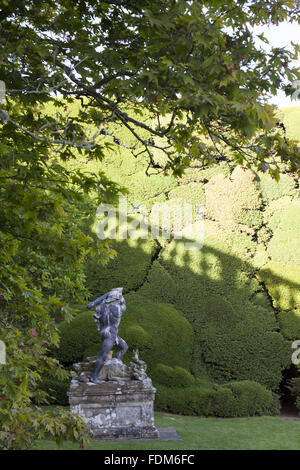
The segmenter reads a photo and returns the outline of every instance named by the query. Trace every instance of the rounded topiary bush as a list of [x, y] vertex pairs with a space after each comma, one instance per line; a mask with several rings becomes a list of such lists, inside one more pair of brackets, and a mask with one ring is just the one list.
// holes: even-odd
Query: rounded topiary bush
[[173, 387], [167, 387], [161, 384], [157, 388], [155, 403], [155, 409], [157, 410], [186, 415], [229, 417], [241, 417], [267, 415], [275, 415], [279, 413], [278, 402], [278, 397], [264, 387], [260, 384], [253, 381], [246, 381], [231, 382], [225, 385], [218, 386], [206, 380], [201, 385], [196, 378], [196, 385], [185, 388]]
[[213, 416], [214, 414], [215, 391], [212, 384], [211, 388], [203, 388], [195, 386], [186, 388], [173, 388], [160, 385], [157, 388], [154, 406], [155, 411], [161, 411], [184, 415], [209, 416]]
[[96, 327], [96, 324], [92, 317], [93, 312], [88, 311], [77, 315], [71, 322], [64, 321], [59, 324], [60, 342], [59, 348], [53, 351], [53, 355], [64, 365], [69, 365], [81, 361], [86, 350], [94, 345], [99, 349], [100, 347], [100, 340], [99, 333]]
[[225, 387], [221, 387], [216, 391], [215, 398], [215, 402], [214, 411], [216, 416], [221, 417], [231, 417], [236, 416], [237, 407], [235, 398], [232, 392], [229, 388]]
[[208, 372], [210, 377], [218, 383], [225, 383], [237, 379], [241, 381], [250, 380], [261, 384], [271, 390], [276, 391], [282, 376], [282, 371], [290, 364], [290, 353], [289, 346], [281, 334], [275, 331], [261, 331], [258, 326], [239, 322], [235, 324], [228, 323], [228, 327], [224, 324], [217, 325], [211, 322], [204, 331], [201, 339], [205, 356], [205, 362], [209, 365]]
[[225, 417], [235, 417], [269, 415], [275, 415], [279, 413], [278, 401], [278, 397], [257, 382], [245, 380], [246, 381], [241, 381], [231, 382], [225, 385], [220, 386], [217, 391], [215, 397], [215, 406], [214, 411], [216, 416]]
[[147, 364], [149, 373], [152, 372], [155, 366], [163, 362], [165, 365], [182, 367], [186, 369], [190, 369], [191, 357], [194, 345], [194, 332], [192, 327], [182, 314], [171, 305], [162, 303], [155, 303], [144, 300], [138, 295], [135, 300], [132, 295], [130, 300], [127, 304], [127, 309], [123, 315], [119, 330], [119, 334], [127, 343], [130, 349], [132, 349], [139, 345], [140, 356]]
[[235, 408], [233, 416], [241, 416], [270, 415], [279, 414], [278, 401], [278, 397], [265, 387], [258, 383], [250, 380], [243, 381], [232, 382], [227, 385], [230, 390], [231, 390], [235, 400]]
[[258, 272], [258, 277], [265, 285], [271, 298], [272, 298], [274, 307], [283, 310], [294, 310], [300, 309], [300, 293], [299, 289], [300, 281], [300, 274], [299, 265], [291, 265], [270, 261]]
[[262, 226], [263, 222], [263, 217], [262, 213], [258, 210], [251, 210], [251, 209], [243, 213], [239, 218], [238, 216], [237, 222], [243, 224], [247, 225], [250, 227], [259, 228]]
[[259, 172], [255, 180], [257, 186], [260, 191], [262, 198], [265, 203], [269, 203], [270, 201], [275, 200], [287, 195], [296, 195], [295, 183], [292, 177], [286, 174], [280, 174], [280, 181], [277, 181], [269, 175]]
[[137, 324], [133, 324], [127, 328], [126, 331], [126, 342], [131, 345], [132, 348], [137, 348], [140, 350], [142, 350], [146, 348], [151, 347], [151, 335], [141, 326]]
[[[146, 362], [150, 373], [156, 365], [162, 362], [167, 365], [179, 367], [177, 374], [185, 377], [182, 381], [187, 380], [187, 372], [180, 372], [180, 368], [189, 369], [194, 341], [194, 332], [188, 321], [171, 305], [146, 301], [141, 296], [136, 296], [136, 300], [131, 293], [130, 299], [127, 303], [127, 308], [122, 317], [119, 329], [119, 334], [127, 343], [130, 349], [139, 348], [140, 358]], [[61, 363], [68, 366], [76, 362], [83, 361], [86, 357], [97, 355], [101, 346], [101, 339], [92, 316], [93, 312], [88, 311], [78, 315], [70, 322], [61, 322], [59, 326], [60, 332], [60, 346], [52, 353]], [[128, 362], [130, 358], [130, 351], [124, 358], [124, 362]]]
[[167, 366], [163, 364], [158, 364], [154, 369], [152, 373], [151, 377], [154, 383], [164, 385], [170, 387], [187, 387], [191, 386], [195, 383], [195, 379], [189, 371], [181, 367], [177, 366], [173, 367]]

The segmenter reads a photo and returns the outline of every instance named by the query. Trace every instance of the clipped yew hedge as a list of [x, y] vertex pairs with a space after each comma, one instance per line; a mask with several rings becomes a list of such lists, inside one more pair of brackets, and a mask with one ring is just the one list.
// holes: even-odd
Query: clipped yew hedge
[[247, 381], [231, 382], [225, 385], [219, 386], [208, 381], [203, 380], [192, 386], [181, 388], [162, 386], [157, 387], [155, 403], [155, 410], [169, 412], [179, 414], [201, 416], [238, 417], [271, 415], [279, 415], [278, 401], [278, 397], [259, 383], [252, 381]]

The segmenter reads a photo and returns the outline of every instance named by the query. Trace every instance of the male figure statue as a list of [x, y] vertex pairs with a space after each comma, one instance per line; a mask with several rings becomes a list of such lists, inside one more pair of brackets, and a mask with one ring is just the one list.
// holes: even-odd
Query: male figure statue
[[121, 360], [128, 349], [128, 346], [122, 338], [118, 336], [118, 328], [122, 314], [126, 309], [126, 305], [125, 300], [122, 294], [123, 288], [115, 288], [87, 305], [87, 308], [91, 308], [95, 307], [95, 313], [93, 317], [97, 324], [97, 327], [100, 332], [100, 337], [102, 341], [101, 349], [95, 364], [90, 381], [94, 383], [99, 383], [98, 376], [101, 369], [109, 353], [115, 345], [119, 346], [119, 350], [116, 355], [117, 359]]

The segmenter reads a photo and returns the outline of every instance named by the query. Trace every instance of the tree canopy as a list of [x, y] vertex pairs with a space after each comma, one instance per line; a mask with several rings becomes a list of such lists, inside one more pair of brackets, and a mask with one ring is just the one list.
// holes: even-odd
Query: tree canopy
[[[234, 161], [278, 174], [277, 156], [296, 170], [299, 156], [296, 147], [287, 144], [274, 112], [266, 105], [266, 97], [284, 87], [289, 93], [294, 79], [299, 78], [299, 72], [288, 66], [298, 52], [298, 45], [293, 53], [283, 48], [272, 48], [269, 53], [257, 45], [253, 28], [258, 25], [298, 20], [297, 2], [289, 1], [184, 1], [144, 0], [137, 2], [122, 0], [104, 2], [78, 1], [70, 2], [62, 0], [58, 3], [49, 0], [41, 2], [31, 1], [5, 2], [1, 13], [3, 50], [6, 68], [3, 77], [12, 99], [21, 99], [26, 105], [53, 100], [57, 94], [83, 100], [83, 108], [77, 122], [59, 119], [49, 125], [46, 116], [41, 115], [35, 119], [35, 136], [43, 142], [59, 140], [87, 149], [95, 156], [101, 155], [101, 144], [83, 134], [80, 124], [84, 122], [103, 131], [106, 122], [113, 120], [129, 129], [141, 146], [133, 145], [133, 152], [143, 151], [150, 165], [170, 169], [180, 174], [195, 158], [203, 164], [213, 163], [225, 157], [231, 151]], [[140, 110], [142, 105], [153, 119], [148, 124], [127, 112], [129, 108], [136, 107]], [[163, 164], [155, 162], [152, 149], [159, 146], [167, 158]], [[138, 133], [141, 128], [149, 130], [149, 139], [143, 140]], [[262, 33], [259, 40], [268, 42]], [[169, 117], [161, 123], [161, 116]], [[69, 154], [67, 145], [63, 154]]]
[[[6, 93], [0, 107], [0, 197], [1, 201], [0, 226], [0, 275], [1, 339], [6, 343], [7, 365], [1, 365], [0, 428], [0, 445], [8, 449], [29, 446], [33, 438], [49, 432], [60, 442], [63, 436], [84, 441], [83, 423], [66, 415], [59, 417], [42, 414], [38, 407], [34, 412], [29, 407], [32, 399], [44, 398], [38, 387], [41, 372], [45, 370], [62, 377], [66, 374], [55, 361], [46, 355], [47, 347], [59, 341], [56, 329], [56, 315], [70, 316], [71, 311], [66, 304], [75, 298], [81, 301], [88, 295], [82, 268], [86, 253], [92, 251], [103, 262], [113, 254], [104, 240], [97, 245], [82, 226], [82, 216], [98, 203], [109, 200], [121, 189], [102, 174], [87, 174], [79, 170], [72, 170], [63, 163], [75, 157], [74, 149], [88, 154], [89, 158], [101, 160], [108, 145], [104, 138], [107, 123], [113, 122], [130, 130], [133, 138], [128, 145], [134, 155], [144, 154], [150, 168], [179, 175], [195, 160], [203, 167], [226, 160], [268, 172], [278, 179], [282, 163], [290, 171], [299, 171], [299, 150], [296, 143], [288, 140], [273, 108], [266, 104], [267, 98], [282, 87], [289, 94], [300, 73], [289, 65], [297, 57], [299, 46], [295, 45], [294, 52], [281, 48], [272, 48], [269, 53], [256, 44], [253, 26], [299, 19], [298, 1], [259, 1], [133, 0], [94, 1], [88, 0], [30, 0], [0, 0], [0, 78], [5, 85]], [[70, 115], [67, 108], [78, 99], [82, 105], [77, 116]], [[162, 158], [157, 158], [157, 150], [161, 152]], [[268, 41], [261, 34], [260, 41]], [[92, 191], [96, 198], [88, 198]]]

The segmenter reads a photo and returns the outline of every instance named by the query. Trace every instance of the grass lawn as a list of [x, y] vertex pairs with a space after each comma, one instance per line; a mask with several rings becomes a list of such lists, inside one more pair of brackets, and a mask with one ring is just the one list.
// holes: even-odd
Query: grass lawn
[[[119, 442], [92, 442], [86, 447], [90, 450], [300, 450], [300, 419], [290, 420], [284, 420], [279, 417], [261, 417], [224, 419], [180, 416], [155, 413], [155, 423], [157, 427], [173, 427], [182, 438], [182, 440], [165, 441], [159, 440]], [[35, 449], [42, 450], [58, 449], [57, 445], [53, 442], [45, 440], [36, 441]], [[66, 450], [76, 450], [80, 447], [67, 441], [61, 449]]]

